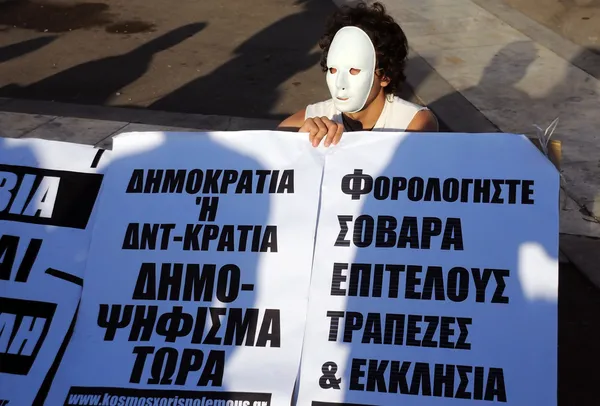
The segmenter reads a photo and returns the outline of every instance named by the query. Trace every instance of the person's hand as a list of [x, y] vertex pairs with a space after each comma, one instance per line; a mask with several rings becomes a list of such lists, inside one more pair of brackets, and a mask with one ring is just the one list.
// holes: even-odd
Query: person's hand
[[323, 145], [328, 148], [331, 144], [335, 145], [340, 141], [344, 127], [342, 125], [330, 120], [326, 117], [307, 118], [298, 132], [309, 132], [309, 140], [314, 148], [320, 144], [321, 140], [324, 140]]

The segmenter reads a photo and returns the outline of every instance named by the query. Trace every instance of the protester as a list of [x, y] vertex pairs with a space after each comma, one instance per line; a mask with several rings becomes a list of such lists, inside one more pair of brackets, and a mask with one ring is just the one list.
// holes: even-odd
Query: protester
[[346, 6], [337, 11], [330, 19], [319, 45], [322, 50], [321, 66], [326, 75], [326, 82], [332, 97], [331, 99], [310, 105], [281, 122], [278, 129], [308, 132], [310, 141], [315, 148], [324, 139], [323, 145], [327, 147], [340, 141], [343, 132], [368, 130], [373, 131], [405, 131], [428, 132], [438, 131], [438, 121], [429, 109], [404, 100], [396, 95], [405, 80], [404, 69], [408, 53], [407, 39], [401, 27], [389, 16], [381, 3], [374, 3], [371, 7], [362, 2], [352, 7]]

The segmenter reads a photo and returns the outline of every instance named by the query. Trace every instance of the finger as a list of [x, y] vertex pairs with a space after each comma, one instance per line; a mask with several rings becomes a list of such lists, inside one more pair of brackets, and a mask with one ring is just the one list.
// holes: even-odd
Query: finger
[[308, 132], [309, 134], [309, 141], [312, 145], [314, 138], [314, 137], [318, 131], [318, 128], [311, 117], [305, 121], [305, 122], [301, 128], [300, 128], [299, 132]]
[[337, 145], [341, 139], [341, 136], [342, 138], [344, 128], [342, 124], [338, 124], [336, 132], [332, 142], [334, 144], [332, 145]]
[[314, 121], [318, 128], [318, 130], [314, 137], [312, 144], [315, 147], [317, 147], [321, 141], [323, 137], [327, 134], [327, 127], [321, 118], [315, 118]]
[[328, 128], [325, 140], [324, 141], [324, 146], [328, 147], [329, 146], [330, 146], [336, 134], [337, 130], [337, 123], [334, 122], [328, 119], [324, 120], [324, 122]]

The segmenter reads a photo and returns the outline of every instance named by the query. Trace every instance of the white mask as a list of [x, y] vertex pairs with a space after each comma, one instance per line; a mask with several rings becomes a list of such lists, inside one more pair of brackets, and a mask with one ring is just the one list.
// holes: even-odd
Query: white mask
[[368, 35], [358, 27], [352, 26], [346, 26], [339, 30], [334, 37], [330, 46], [327, 58], [328, 71], [326, 75], [327, 84], [335, 106], [340, 112], [351, 113], [359, 111], [363, 108], [367, 100], [373, 84], [376, 61], [376, 56], [374, 46]]

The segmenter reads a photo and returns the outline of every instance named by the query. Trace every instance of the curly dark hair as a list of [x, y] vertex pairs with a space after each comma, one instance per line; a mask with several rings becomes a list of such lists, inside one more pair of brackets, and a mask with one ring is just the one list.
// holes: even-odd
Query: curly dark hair
[[346, 26], [357, 26], [367, 33], [373, 43], [376, 52], [377, 68], [391, 81], [384, 89], [386, 94], [396, 94], [406, 79], [404, 72], [408, 51], [408, 41], [402, 29], [386, 11], [385, 7], [378, 1], [369, 6], [362, 1], [353, 6], [344, 6], [333, 14], [327, 22], [325, 32], [319, 42], [319, 46], [323, 50], [320, 63], [323, 71], [327, 73], [327, 56], [330, 45], [337, 31]]

